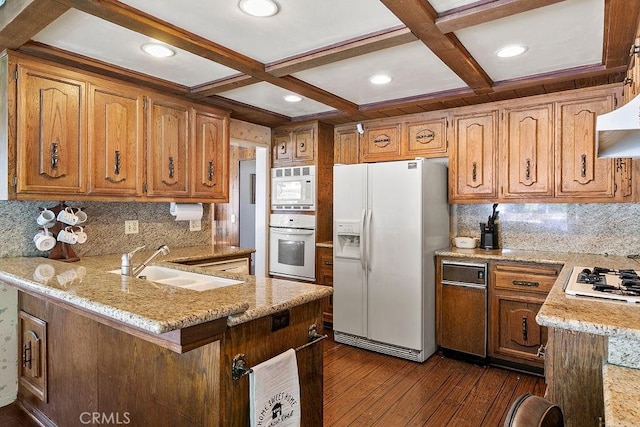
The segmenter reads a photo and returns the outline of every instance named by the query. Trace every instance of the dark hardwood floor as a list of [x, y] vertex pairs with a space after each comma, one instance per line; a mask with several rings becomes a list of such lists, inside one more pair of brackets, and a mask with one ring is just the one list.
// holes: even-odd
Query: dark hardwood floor
[[[324, 343], [324, 425], [329, 427], [340, 426], [382, 426], [386, 427], [405, 426], [492, 426], [502, 426], [508, 410], [514, 400], [523, 393], [544, 394], [545, 384], [543, 378], [493, 367], [485, 367], [452, 359], [436, 354], [421, 364], [352, 347], [327, 339]], [[35, 427], [39, 426], [14, 404], [0, 409], [0, 427]]]
[[436, 354], [421, 364], [363, 350], [326, 340], [324, 346], [324, 426], [502, 426], [510, 406], [517, 397], [527, 392], [542, 396], [545, 389], [544, 378], [494, 367], [485, 367], [449, 358]]

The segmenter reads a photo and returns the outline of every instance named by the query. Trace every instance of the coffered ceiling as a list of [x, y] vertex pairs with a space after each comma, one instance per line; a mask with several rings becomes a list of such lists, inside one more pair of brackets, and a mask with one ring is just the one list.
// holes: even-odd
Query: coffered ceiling
[[[197, 99], [232, 111], [232, 117], [269, 126], [309, 119], [319, 119], [332, 124], [474, 104], [622, 81], [629, 61], [628, 52], [635, 39], [640, 15], [640, 1], [624, 0], [277, 0], [278, 14], [267, 18], [249, 17], [238, 8], [238, 0], [8, 0], [0, 9], [0, 48], [13, 49]], [[154, 40], [172, 47], [176, 54], [168, 58], [153, 58], [142, 51], [140, 46]], [[502, 58], [495, 55], [502, 47], [515, 44], [527, 48], [521, 56]], [[378, 74], [388, 75], [392, 80], [386, 85], [373, 85], [368, 78]], [[298, 94], [303, 100], [293, 103], [283, 100], [287, 94]]]

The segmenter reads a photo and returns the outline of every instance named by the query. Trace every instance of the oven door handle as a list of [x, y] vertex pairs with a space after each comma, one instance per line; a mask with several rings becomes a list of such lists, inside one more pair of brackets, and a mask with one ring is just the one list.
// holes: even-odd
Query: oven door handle
[[271, 231], [272, 233], [277, 234], [299, 235], [313, 235], [315, 232], [315, 230], [304, 230], [286, 229], [282, 229], [272, 228]]

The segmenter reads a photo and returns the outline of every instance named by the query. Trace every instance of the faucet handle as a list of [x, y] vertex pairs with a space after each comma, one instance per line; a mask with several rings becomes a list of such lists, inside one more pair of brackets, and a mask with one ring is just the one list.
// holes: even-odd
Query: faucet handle
[[145, 245], [138, 247], [133, 250], [132, 251], [128, 253], [129, 258], [130, 258], [137, 252], [145, 248], [147, 246]]

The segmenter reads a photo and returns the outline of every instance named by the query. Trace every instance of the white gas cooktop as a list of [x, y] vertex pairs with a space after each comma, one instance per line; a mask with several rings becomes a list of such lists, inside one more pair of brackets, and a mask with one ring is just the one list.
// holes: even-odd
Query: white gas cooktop
[[564, 292], [570, 295], [584, 296], [605, 299], [624, 301], [631, 303], [640, 303], [640, 274], [635, 270], [621, 270], [593, 268], [587, 267], [574, 267]]

